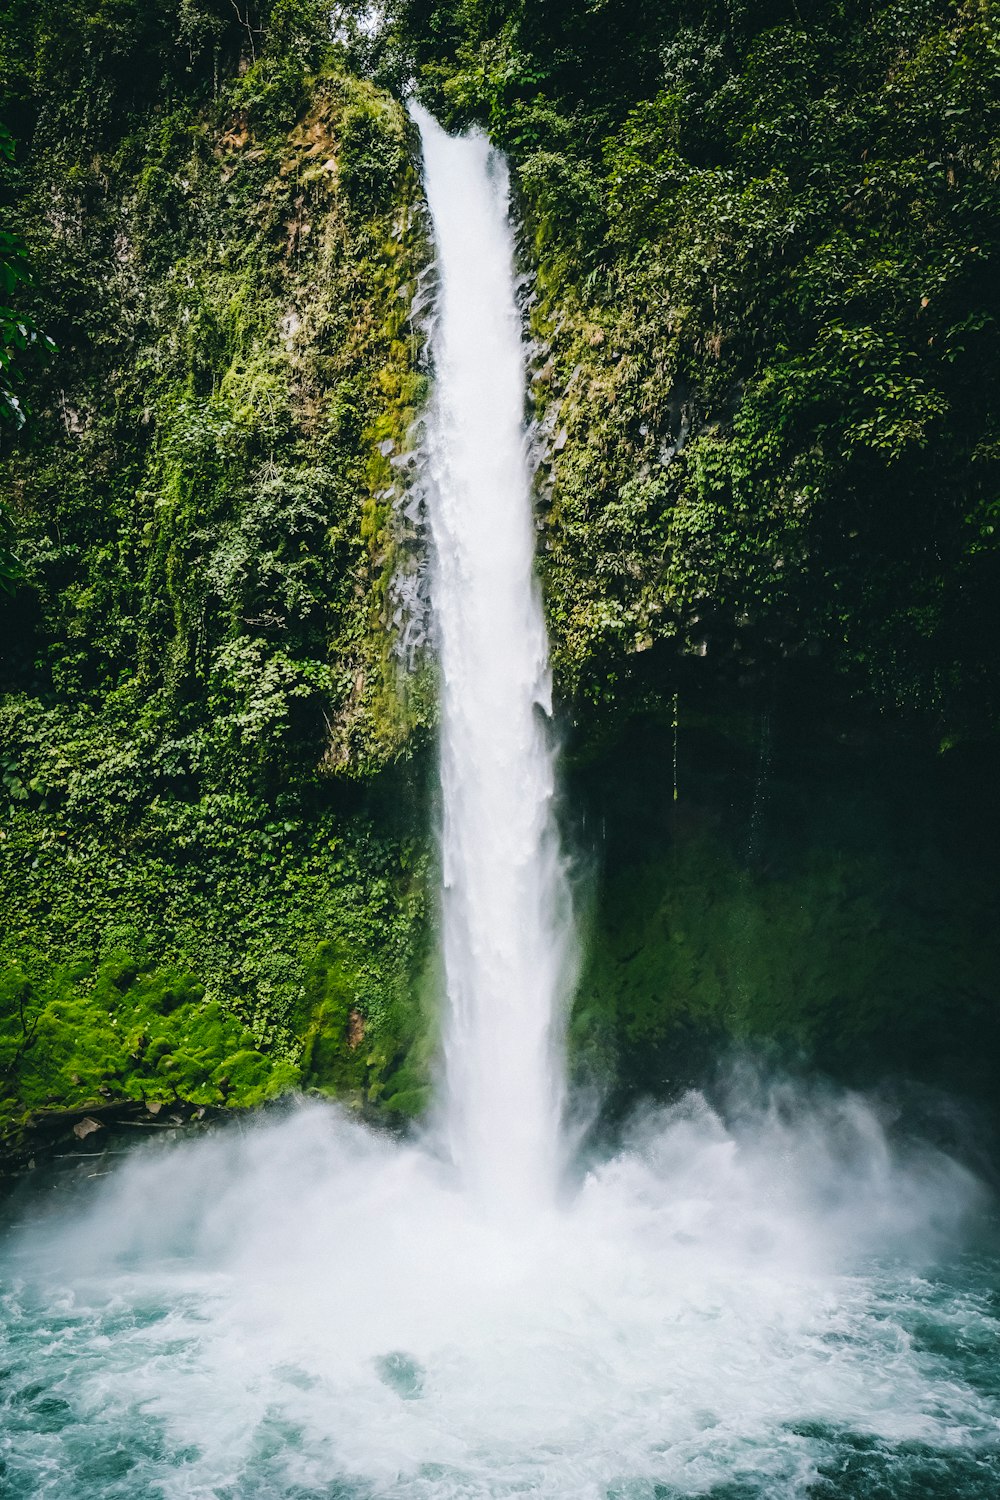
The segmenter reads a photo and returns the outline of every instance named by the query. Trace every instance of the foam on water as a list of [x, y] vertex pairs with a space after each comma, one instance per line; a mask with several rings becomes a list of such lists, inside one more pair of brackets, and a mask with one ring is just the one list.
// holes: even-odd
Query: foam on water
[[[571, 1200], [517, 1224], [500, 1225], [429, 1151], [373, 1134], [325, 1106], [301, 1107], [279, 1122], [138, 1155], [96, 1189], [93, 1201], [19, 1229], [4, 1250], [4, 1493], [81, 1500], [99, 1497], [402, 1497], [431, 1500], [528, 1495], [573, 1499], [713, 1494], [820, 1496], [824, 1461], [858, 1453], [946, 1465], [950, 1496], [979, 1494], [977, 1474], [996, 1480], [997, 1391], [983, 1383], [997, 1325], [988, 1287], [938, 1278], [933, 1261], [953, 1251], [983, 1193], [965, 1170], [930, 1148], [892, 1149], [872, 1106], [852, 1096], [805, 1099], [788, 1086], [757, 1095], [729, 1125], [698, 1096], [644, 1118], [621, 1151], [594, 1165]], [[958, 1483], [956, 1461], [973, 1476]]]

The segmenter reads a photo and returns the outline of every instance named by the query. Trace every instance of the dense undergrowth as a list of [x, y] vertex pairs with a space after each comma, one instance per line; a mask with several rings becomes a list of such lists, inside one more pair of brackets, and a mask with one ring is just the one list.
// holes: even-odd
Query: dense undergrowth
[[[995, 1098], [987, 1053], [998, 1039], [1000, 960], [992, 934], [993, 846], [1000, 634], [1000, 327], [1000, 35], [995, 8], [981, 0], [832, 0], [806, 8], [780, 0], [707, 4], [400, 0], [382, 67], [412, 72], [436, 109], [453, 124], [481, 120], [513, 160], [530, 294], [541, 560], [557, 681], [579, 771], [572, 784], [602, 837], [581, 840], [599, 871], [572, 1036], [578, 1058], [628, 1091], [698, 1077], [727, 1043], [774, 1039], [788, 1057], [859, 1079], [896, 1071]], [[752, 796], [740, 797], [747, 705], [758, 723], [775, 724], [775, 759], [753, 752]], [[712, 780], [691, 771], [705, 703], [726, 771]], [[646, 831], [639, 848], [615, 852], [634, 826]], [[631, 811], [615, 802], [619, 780], [631, 787]], [[662, 726], [636, 740], [630, 722]]]
[[421, 772], [398, 782], [410, 809], [375, 817], [378, 790], [355, 794], [341, 782], [370, 784], [427, 720], [429, 685], [393, 652], [394, 582], [414, 564], [392, 502], [423, 379], [409, 310], [426, 251], [408, 126], [400, 104], [348, 71], [318, 8], [275, 5], [248, 37], [217, 9], [183, 4], [152, 19], [146, 6], [16, 8], [5, 38], [9, 113], [27, 146], [11, 171], [12, 224], [35, 284], [20, 295], [59, 353], [20, 372], [28, 424], [6, 442], [2, 495], [16, 535], [14, 589], [0, 605], [6, 655], [0, 734], [4, 826], [0, 891], [5, 913], [4, 1118], [47, 1102], [76, 1106], [100, 1089], [249, 1104], [294, 1082], [373, 1102], [398, 1066], [416, 1022], [399, 1000], [412, 990], [425, 947]]
[[[730, 1038], [770, 1037], [849, 1076], [896, 1065], [934, 1077], [937, 1034], [944, 1082], [958, 1086], [979, 1034], [991, 1034], [1000, 959], [988, 937], [989, 851], [963, 876], [961, 848], [935, 832], [917, 849], [879, 823], [884, 793], [867, 792], [853, 832], [850, 775], [823, 825], [801, 809], [832, 794], [827, 760], [775, 787], [776, 832], [754, 833], [758, 795], [733, 814], [737, 774], [676, 780], [695, 716], [706, 714], [740, 760], [726, 703], [794, 724], [801, 688], [826, 705], [818, 745], [862, 736], [941, 763], [891, 826], [963, 775], [962, 827], [991, 802], [986, 764], [997, 733], [1000, 120], [1000, 35], [986, 0], [827, 0], [815, 7], [722, 0], [698, 8], [640, 0], [397, 0], [374, 37], [359, 23], [363, 7], [306, 1], [1, 0], [0, 311], [0, 632], [0, 812], [0, 1130], [44, 1108], [77, 1109], [109, 1097], [248, 1105], [295, 1085], [406, 1115], [422, 1107], [433, 1028], [428, 934], [430, 670], [398, 646], [418, 589], [422, 542], [399, 505], [425, 382], [414, 294], [428, 255], [413, 137], [399, 99], [411, 84], [452, 125], [478, 120], [511, 155], [528, 286], [541, 568], [574, 785], [607, 847], [580, 840], [598, 868], [573, 1044], [581, 1064], [667, 1087]], [[657, 723], [639, 779], [627, 768], [633, 721]], [[617, 805], [618, 778], [644, 788], [638, 815]], [[633, 821], [650, 831], [643, 847], [613, 854]]]

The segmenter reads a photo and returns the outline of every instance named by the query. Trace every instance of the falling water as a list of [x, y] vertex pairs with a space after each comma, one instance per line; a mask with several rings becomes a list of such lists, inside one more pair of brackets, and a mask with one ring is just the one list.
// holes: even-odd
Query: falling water
[[566, 982], [569, 930], [568, 901], [553, 818], [553, 761], [546, 724], [551, 695], [544, 622], [534, 571], [533, 518], [523, 422], [525, 367], [514, 280], [506, 166], [481, 133], [450, 138], [425, 110], [413, 108], [422, 138], [426, 186], [437, 252], [439, 295], [432, 340], [435, 381], [428, 433], [432, 531], [436, 563], [433, 595], [442, 673], [443, 924], [449, 1010], [446, 1033], [446, 1123], [450, 1147], [469, 1190], [503, 1209], [551, 1202], [558, 1170], [559, 1124], [563, 1095], [558, 1032]]

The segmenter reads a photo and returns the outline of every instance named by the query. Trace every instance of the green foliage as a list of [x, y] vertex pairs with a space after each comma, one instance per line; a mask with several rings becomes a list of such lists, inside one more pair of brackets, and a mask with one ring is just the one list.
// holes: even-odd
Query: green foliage
[[[401, 111], [370, 88], [336, 73], [297, 86], [310, 107], [292, 120], [249, 122], [246, 94], [253, 66], [194, 130], [173, 115], [119, 150], [114, 186], [86, 207], [87, 244], [57, 226], [39, 232], [38, 252], [62, 269], [72, 297], [53, 313], [67, 330], [67, 358], [57, 389], [39, 382], [40, 431], [12, 455], [5, 473], [19, 510], [26, 581], [9, 619], [34, 672], [61, 696], [100, 696], [132, 736], [186, 743], [202, 777], [263, 787], [314, 764], [332, 743], [330, 764], [378, 763], [398, 748], [406, 722], [398, 665], [388, 652], [383, 620], [394, 564], [391, 510], [367, 491], [376, 445], [388, 435], [402, 448], [414, 411], [413, 340], [398, 336], [421, 246]], [[91, 241], [101, 235], [118, 246], [116, 273], [106, 282], [85, 280]], [[34, 166], [38, 193], [50, 193], [46, 157]], [[73, 344], [89, 323], [94, 341], [84, 357]], [[377, 184], [364, 151], [378, 154]], [[376, 132], [364, 147], [360, 120]]]
[[[406, 1002], [424, 959], [427, 873], [422, 845], [402, 822], [325, 801], [320, 793], [285, 792], [274, 803], [248, 794], [216, 794], [192, 802], [155, 788], [164, 782], [140, 756], [108, 748], [98, 719], [78, 724], [77, 737], [58, 736], [28, 702], [20, 706], [20, 754], [2, 761], [5, 816], [0, 852], [0, 901], [11, 916], [0, 943], [0, 969], [13, 977], [1, 1011], [8, 1023], [7, 1069], [25, 1031], [15, 1003], [22, 977], [30, 981], [29, 1025], [54, 993], [80, 1010], [80, 1036], [74, 1041], [71, 1011], [50, 1013], [51, 1045], [27, 1047], [8, 1080], [10, 1118], [48, 1098], [77, 1099], [62, 1089], [69, 1072], [79, 1073], [89, 1097], [101, 1086], [116, 1097], [138, 1097], [148, 1074], [128, 1048], [105, 1066], [104, 978], [109, 963], [154, 976], [157, 996], [164, 972], [197, 977], [199, 1007], [179, 1015], [187, 1031], [201, 1026], [202, 1002], [226, 1018], [225, 1050], [261, 1054], [250, 1081], [244, 1056], [233, 1104], [278, 1076], [359, 1104], [374, 1100], [392, 1079], [422, 1025]], [[209, 1056], [215, 1041], [177, 1040], [178, 1096], [204, 1104], [197, 1069], [184, 1059]], [[101, 1038], [86, 1069], [68, 1055], [100, 1019]], [[397, 786], [391, 799], [413, 800], [413, 791]], [[173, 1013], [172, 999], [148, 1001]], [[56, 1046], [59, 1020], [69, 1031]]]
[[362, 214], [383, 210], [391, 200], [395, 182], [407, 161], [406, 133], [397, 112], [372, 97], [345, 110], [340, 127], [340, 181], [350, 200]]
[[[19, 374], [26, 353], [37, 345], [47, 350], [55, 348], [52, 340], [39, 332], [31, 315], [21, 303], [26, 289], [31, 283], [30, 269], [22, 239], [6, 230], [0, 230], [0, 432], [7, 423], [19, 428], [24, 425], [26, 414], [19, 391]], [[0, 499], [0, 591], [10, 591], [20, 574], [20, 566], [16, 555], [14, 526], [6, 506]], [[5, 126], [0, 122], [0, 165], [13, 163], [14, 142]]]
[[183, 972], [124, 957], [108, 959], [93, 972], [85, 962], [50, 970], [37, 979], [15, 965], [0, 978], [0, 1130], [13, 1127], [24, 1113], [35, 1113], [54, 1103], [66, 1109], [86, 1108], [109, 1097], [167, 1102], [179, 1099], [202, 1105], [252, 1106], [298, 1083], [298, 1070], [291, 1062], [276, 1065], [259, 1051], [252, 1035], [216, 1001], [206, 1001], [204, 988]]
[[653, 647], [668, 685], [685, 653], [707, 654], [724, 671], [772, 673], [799, 659], [886, 709], [922, 717], [935, 733], [995, 733], [1000, 706], [990, 665], [1000, 633], [1000, 554], [996, 541], [1000, 176], [1000, 41], [994, 8], [980, 0], [886, 0], [813, 6], [806, 29], [794, 4], [709, 5], [696, 27], [680, 5], [593, 6], [577, 0], [532, 7], [412, 2], [397, 7], [397, 24], [430, 99], [457, 120], [480, 117], [513, 156], [541, 292], [531, 315], [540, 352], [535, 410], [548, 447], [540, 488], [548, 526], [543, 566], [558, 678], [580, 714], [614, 715], [631, 654]]
[[[382, 41], [366, 42], [355, 3], [337, 10], [338, 42], [320, 1], [7, 0], [0, 8], [0, 110], [24, 145], [15, 167], [4, 142], [1, 378], [32, 422], [0, 433], [0, 571], [13, 578], [8, 513], [17, 530], [17, 588], [0, 605], [5, 656], [0, 731], [4, 1004], [5, 1123], [41, 1107], [149, 1095], [246, 1104], [296, 1084], [406, 1118], [424, 1106], [438, 981], [426, 964], [428, 862], [421, 738], [435, 711], [430, 672], [403, 673], [392, 646], [393, 577], [412, 562], [393, 504], [425, 388], [408, 310], [426, 249], [410, 125], [392, 97], [342, 67], [347, 55], [419, 88], [452, 125], [480, 119], [512, 156], [531, 299], [543, 573], [558, 686], [592, 736], [645, 703], [662, 706], [696, 666], [720, 682], [810, 680], [920, 719], [947, 743], [996, 731], [1000, 616], [997, 243], [1000, 46], [993, 8], [979, 0], [829, 0], [803, 18], [794, 3], [681, 5], [399, 0]], [[582, 993], [578, 1035], [659, 1059], [687, 1034], [779, 1032], [816, 1048], [843, 997], [820, 972], [846, 974], [850, 1039], [869, 1035], [861, 999], [888, 985], [884, 1014], [905, 1025], [875, 928], [886, 914], [917, 958], [892, 948], [901, 986], [935, 971], [917, 922], [871, 893], [895, 877], [886, 862], [801, 855], [791, 875], [739, 869], [723, 839], [704, 829], [615, 873]], [[57, 363], [26, 359], [37, 327], [59, 342]]]
[[20, 312], [5, 299], [14, 297], [19, 287], [30, 279], [23, 247], [19, 240], [7, 232], [0, 232], [0, 292], [5, 300], [0, 305], [0, 419], [23, 426], [25, 417], [21, 402], [13, 387], [13, 379], [19, 357], [29, 348], [37, 336], [28, 314]]
[[243, 69], [243, 98], [268, 110], [286, 106], [307, 72], [318, 70], [331, 55], [329, 9], [317, 0], [202, 0], [166, 0], [154, 6], [143, 0], [4, 0], [0, 16], [0, 76], [6, 98], [3, 113], [16, 114], [18, 133], [28, 137], [38, 119], [49, 142], [68, 132], [91, 147], [113, 144], [146, 113], [186, 99], [197, 101], [220, 94]]
[[[415, 1027], [399, 1000], [424, 960], [426, 856], [406, 814], [383, 806], [375, 774], [391, 766], [431, 704], [393, 655], [387, 595], [398, 558], [382, 442], [403, 449], [421, 391], [405, 312], [424, 247], [402, 109], [332, 63], [321, 7], [251, 7], [242, 37], [207, 4], [180, 7], [181, 63], [168, 22], [120, 7], [66, 20], [107, 90], [92, 132], [72, 129], [89, 73], [45, 34], [49, 9], [19, 20], [20, 78], [40, 119], [15, 185], [15, 215], [30, 263], [46, 269], [31, 292], [37, 316], [60, 335], [59, 367], [24, 369], [34, 420], [0, 454], [0, 482], [17, 522], [22, 576], [1, 614], [6, 649], [0, 715], [0, 900], [9, 918], [0, 953], [11, 974], [6, 1123], [52, 1099], [137, 1098], [157, 1077], [190, 1101], [245, 1105], [296, 1083], [365, 1105], [391, 1082]], [[105, 969], [125, 956], [158, 986], [164, 974], [194, 975], [202, 991], [146, 1030], [171, 1063], [148, 1069], [146, 1049], [115, 1049]], [[162, 68], [139, 106], [115, 59], [131, 39], [139, 48], [135, 68]], [[335, 948], [351, 971], [350, 1013], [346, 1022], [325, 953]], [[19, 1052], [21, 978], [30, 985], [31, 1044]], [[61, 76], [68, 102], [40, 108]], [[74, 1027], [92, 1037], [92, 1055], [73, 1042]], [[155, 1004], [129, 992], [137, 1017]], [[214, 55], [220, 69], [208, 90], [205, 67]]]
[[609, 831], [570, 1034], [575, 1066], [625, 1095], [700, 1082], [727, 1047], [768, 1045], [855, 1083], [871, 1081], [890, 1070], [986, 1100], [996, 1099], [992, 1060], [1000, 1032], [995, 996], [1000, 944], [991, 912], [998, 802], [973, 761], [927, 756], [842, 733], [836, 748], [799, 698], [764, 716], [747, 714], [739, 696], [729, 693], [728, 716], [682, 696], [678, 802], [660, 769], [674, 754], [670, 722], [643, 720], [575, 788]]

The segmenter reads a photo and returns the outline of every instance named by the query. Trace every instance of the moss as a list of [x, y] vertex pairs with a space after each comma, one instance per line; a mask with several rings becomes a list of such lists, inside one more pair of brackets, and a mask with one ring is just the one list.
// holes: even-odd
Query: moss
[[204, 1001], [204, 987], [184, 972], [114, 957], [93, 971], [83, 964], [51, 970], [34, 980], [12, 965], [0, 977], [0, 1068], [9, 1091], [0, 1128], [11, 1129], [21, 1117], [55, 1103], [68, 1110], [109, 1099], [183, 1100], [195, 1104], [225, 1104], [245, 1108], [296, 1085], [300, 1074], [293, 1063], [263, 1055], [242, 1023], [215, 1001]]
[[325, 1092], [357, 1101], [364, 1096], [367, 1065], [365, 1041], [365, 1019], [361, 1011], [360, 980], [344, 945], [327, 941], [320, 944], [306, 977], [301, 1008], [306, 1024], [302, 1066], [304, 1082]]
[[602, 1079], [616, 1096], [701, 1081], [721, 1051], [733, 1046], [776, 1047], [790, 1062], [814, 1064], [850, 1082], [868, 1083], [890, 1072], [909, 1075], [963, 1094], [996, 1099], [991, 1056], [1000, 1040], [1000, 1014], [995, 1003], [1000, 947], [991, 908], [998, 814], [995, 794], [980, 781], [901, 749], [853, 748], [802, 732], [800, 703], [792, 719], [770, 723], [765, 755], [755, 754], [732, 713], [693, 715], [677, 751], [683, 784], [676, 803], [657, 775], [673, 748], [668, 728], [654, 724], [620, 745], [576, 783], [607, 832], [604, 865], [592, 897], [583, 971], [571, 1024], [571, 1048], [578, 1071]]
[[431, 1085], [425, 1082], [420, 1082], [402, 1070], [395, 1080], [392, 1090], [384, 1095], [381, 1104], [386, 1113], [403, 1121], [410, 1121], [421, 1118], [426, 1112], [431, 1100]]

